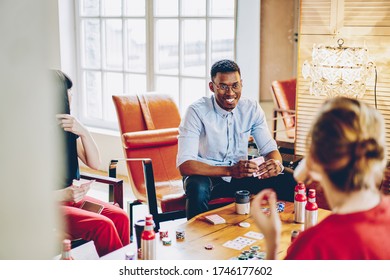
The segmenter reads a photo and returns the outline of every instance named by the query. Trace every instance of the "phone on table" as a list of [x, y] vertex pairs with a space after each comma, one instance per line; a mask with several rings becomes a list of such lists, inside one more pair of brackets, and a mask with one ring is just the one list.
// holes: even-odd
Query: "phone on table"
[[103, 205], [89, 201], [84, 201], [80, 208], [89, 211], [94, 212], [100, 214], [102, 211], [104, 207]]

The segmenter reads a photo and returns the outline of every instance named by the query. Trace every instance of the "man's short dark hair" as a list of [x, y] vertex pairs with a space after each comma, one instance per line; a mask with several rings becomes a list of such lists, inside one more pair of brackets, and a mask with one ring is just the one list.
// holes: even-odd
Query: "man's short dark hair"
[[233, 61], [231, 60], [226, 59], [215, 62], [213, 65], [212, 65], [210, 73], [212, 81], [215, 77], [218, 72], [222, 73], [233, 72], [237, 72], [241, 75], [239, 66]]

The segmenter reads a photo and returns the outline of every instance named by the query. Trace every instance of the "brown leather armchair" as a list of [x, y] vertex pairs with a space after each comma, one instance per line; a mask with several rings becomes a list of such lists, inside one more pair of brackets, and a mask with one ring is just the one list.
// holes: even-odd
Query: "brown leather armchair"
[[[157, 231], [161, 222], [185, 217], [185, 204], [186, 198], [183, 188], [182, 176], [176, 167], [176, 161], [178, 145], [178, 129], [181, 119], [177, 106], [169, 95], [150, 93], [144, 95], [132, 96], [113, 96], [113, 100], [117, 113], [124, 154], [130, 181], [136, 200], [130, 204], [130, 218], [132, 224], [132, 206], [142, 203], [148, 203], [149, 211], [153, 216]], [[219, 206], [233, 202], [233, 198], [223, 198], [210, 201], [210, 205]], [[117, 160], [112, 160], [110, 168], [110, 176], [115, 176]], [[159, 206], [162, 213], [157, 212]]]
[[276, 80], [272, 82], [271, 87], [272, 94], [274, 102], [273, 117], [273, 134], [274, 138], [276, 140], [278, 112], [281, 116], [285, 127], [285, 131], [288, 138], [293, 139], [295, 138], [295, 110], [296, 88], [296, 78], [287, 80], [280, 81]]

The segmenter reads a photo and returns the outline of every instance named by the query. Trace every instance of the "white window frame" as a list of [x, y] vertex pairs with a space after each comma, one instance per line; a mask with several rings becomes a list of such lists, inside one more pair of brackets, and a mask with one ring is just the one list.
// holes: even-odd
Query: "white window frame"
[[[153, 17], [153, 0], [146, 0], [146, 16], [141, 18], [146, 18], [146, 38], [147, 42], [146, 57], [146, 91], [150, 92], [155, 91], [155, 81], [157, 76], [164, 76], [177, 77], [179, 80], [179, 102], [178, 107], [183, 115], [186, 108], [183, 108], [181, 100], [182, 93], [181, 91], [183, 78], [188, 78], [201, 79], [205, 81], [205, 92], [206, 96], [210, 95], [207, 82], [209, 79], [209, 70], [212, 64], [210, 54], [211, 54], [210, 23], [211, 19], [234, 19], [234, 28], [236, 29], [236, 12], [233, 17], [219, 16], [210, 16], [210, 0], [206, 0], [207, 9], [206, 10], [206, 16], [186, 17], [181, 16], [169, 17], [162, 17], [165, 19], [179, 19], [179, 73], [174, 75], [168, 74], [157, 74], [154, 69], [155, 37], [154, 35], [155, 21], [161, 17]], [[183, 35], [181, 30], [184, 19], [204, 19], [206, 22], [206, 64], [204, 76], [199, 76], [183, 75], [181, 72], [181, 67], [183, 52], [182, 39]], [[96, 120], [86, 117], [87, 107], [85, 93], [83, 88], [84, 84], [82, 74], [84, 70], [88, 70], [90, 68], [83, 68], [81, 64], [81, 21], [83, 17], [80, 16], [79, 5], [80, 0], [75, 0], [75, 15], [77, 63], [77, 92], [78, 90], [77, 98], [78, 116], [82, 122], [88, 126], [113, 130], [118, 130], [117, 122], [110, 122], [103, 119]], [[100, 15], [95, 17], [87, 17], [101, 20], [114, 18], [118, 19], [131, 18], [137, 18], [124, 16], [116, 17], [102, 17], [100, 12]], [[104, 56], [103, 45], [103, 24], [100, 25], [101, 41], [101, 56]], [[99, 70], [102, 74], [115, 71], [111, 70], [105, 70], [102, 64]], [[123, 83], [124, 92], [127, 92], [127, 86], [126, 79], [124, 76]], [[104, 80], [102, 75], [102, 100], [104, 98]], [[133, 72], [123, 69], [118, 71], [124, 74]], [[235, 61], [236, 55], [236, 48], [234, 43], [233, 56]], [[234, 0], [235, 4], [235, 10], [237, 10], [237, 0]], [[234, 29], [234, 41], [236, 41], [236, 31]], [[180, 5], [182, 1], [178, 0], [180, 13], [181, 9]], [[123, 45], [126, 37], [123, 35]], [[123, 34], [125, 34], [125, 30], [122, 29]], [[104, 106], [104, 100], [101, 105]], [[99, 8], [102, 9], [102, 4]]]

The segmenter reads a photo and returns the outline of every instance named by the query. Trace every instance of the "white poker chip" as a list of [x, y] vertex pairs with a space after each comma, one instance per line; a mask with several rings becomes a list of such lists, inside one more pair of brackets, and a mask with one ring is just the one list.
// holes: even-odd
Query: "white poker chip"
[[250, 223], [246, 222], [242, 222], [238, 224], [240, 225], [238, 226], [246, 228], [250, 227]]

